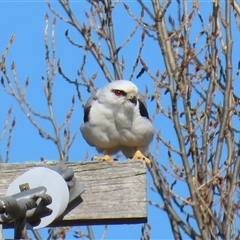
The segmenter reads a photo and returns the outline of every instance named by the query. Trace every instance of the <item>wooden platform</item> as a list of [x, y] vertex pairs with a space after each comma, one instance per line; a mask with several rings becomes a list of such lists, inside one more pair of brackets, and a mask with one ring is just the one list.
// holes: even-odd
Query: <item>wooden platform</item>
[[[80, 204], [61, 219], [54, 222], [51, 226], [95, 225], [96, 224], [123, 224], [144, 223], [147, 221], [146, 186], [146, 167], [144, 162], [131, 160], [132, 161], [123, 161], [107, 163], [108, 162], [70, 162], [65, 164], [74, 170], [74, 175], [83, 186], [86, 191], [81, 195], [82, 203]], [[5, 196], [6, 190], [11, 182], [26, 171], [33, 167], [42, 166], [54, 166], [57, 162], [38, 163], [32, 162], [30, 163], [4, 164], [0, 164], [0, 197]], [[3, 224], [3, 228], [13, 227], [2, 222], [0, 217], [0, 224]]]

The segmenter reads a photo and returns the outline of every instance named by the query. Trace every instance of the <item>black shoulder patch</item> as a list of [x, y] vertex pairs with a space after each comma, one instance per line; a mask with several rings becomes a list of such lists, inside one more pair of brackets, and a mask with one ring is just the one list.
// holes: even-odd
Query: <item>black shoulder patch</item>
[[139, 111], [141, 116], [144, 117], [148, 118], [149, 120], [149, 115], [147, 110], [145, 106], [142, 101], [138, 99], [139, 107]]
[[89, 120], [89, 115], [91, 107], [92, 106], [88, 106], [88, 107], [84, 109], [84, 123], [88, 122]]

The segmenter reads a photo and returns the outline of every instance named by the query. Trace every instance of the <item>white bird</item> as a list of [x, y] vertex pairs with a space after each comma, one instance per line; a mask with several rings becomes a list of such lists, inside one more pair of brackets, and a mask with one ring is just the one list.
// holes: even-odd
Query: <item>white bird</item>
[[140, 94], [136, 85], [130, 81], [124, 80], [117, 80], [108, 84], [100, 89], [88, 99], [84, 109], [84, 122], [80, 127], [82, 135], [89, 145], [96, 147], [97, 151], [104, 153], [104, 157], [94, 156], [94, 160], [107, 161], [111, 161], [114, 159], [110, 156], [120, 151], [128, 158], [142, 159], [149, 163], [151, 162], [147, 157], [149, 154], [149, 146], [153, 138], [154, 132], [153, 126], [144, 103], [139, 98]]

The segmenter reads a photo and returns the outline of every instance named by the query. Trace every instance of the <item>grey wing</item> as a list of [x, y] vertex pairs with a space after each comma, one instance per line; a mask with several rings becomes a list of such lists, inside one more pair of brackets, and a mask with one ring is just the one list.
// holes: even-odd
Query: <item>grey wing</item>
[[149, 116], [146, 106], [146, 104], [144, 96], [140, 93], [138, 91], [137, 96], [139, 107], [139, 111], [141, 116], [144, 117], [148, 118], [149, 120]]
[[96, 94], [94, 93], [87, 101], [84, 107], [84, 119], [83, 117], [84, 123], [85, 123], [89, 121], [89, 118], [90, 110], [92, 106], [93, 102], [97, 100]]

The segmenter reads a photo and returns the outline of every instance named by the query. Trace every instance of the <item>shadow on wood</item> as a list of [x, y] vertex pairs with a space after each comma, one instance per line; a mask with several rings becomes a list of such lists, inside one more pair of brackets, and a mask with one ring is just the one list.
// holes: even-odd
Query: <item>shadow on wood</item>
[[[147, 222], [146, 191], [146, 167], [144, 162], [131, 160], [132, 161], [106, 162], [70, 162], [65, 164], [74, 170], [74, 175], [83, 186], [85, 191], [78, 200], [82, 203], [76, 202], [74, 208], [67, 209], [67, 214], [60, 219], [58, 219], [51, 224], [51, 226], [65, 226], [107, 224], [124, 224], [143, 223]], [[38, 163], [32, 162], [28, 163], [0, 164], [0, 197], [4, 196], [9, 185], [13, 180], [31, 168], [39, 166], [49, 167], [54, 165], [58, 162], [54, 162]], [[3, 224], [4, 228], [12, 227], [14, 226], [3, 223], [0, 217], [0, 224]]]

